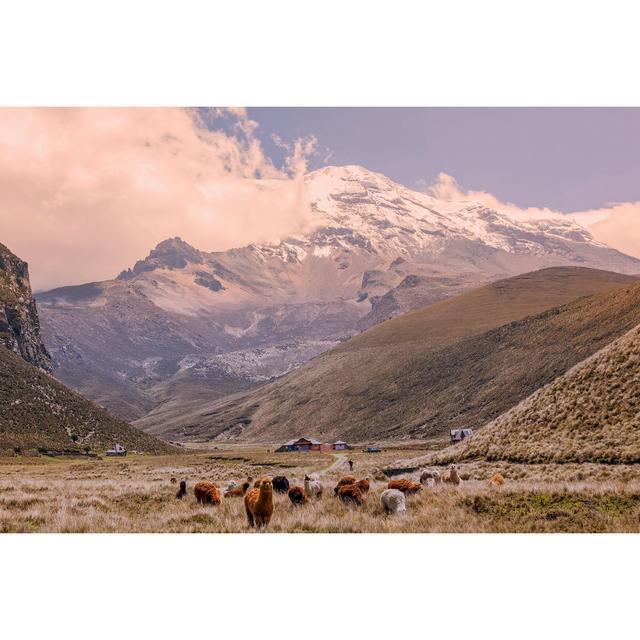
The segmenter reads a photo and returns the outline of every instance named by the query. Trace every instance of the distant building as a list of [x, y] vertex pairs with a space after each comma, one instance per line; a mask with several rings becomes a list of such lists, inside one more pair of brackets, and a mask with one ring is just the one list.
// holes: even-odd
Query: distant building
[[118, 444], [117, 443], [114, 447], [106, 452], [106, 455], [111, 456], [122, 456], [126, 455], [126, 450], [122, 445]]
[[450, 430], [450, 444], [452, 445], [461, 442], [466, 438], [472, 436], [474, 430], [470, 428], [466, 428], [464, 429], [458, 429]]
[[333, 443], [322, 443], [319, 441], [312, 438], [300, 437], [289, 441], [280, 446], [275, 452], [307, 451], [338, 450], [352, 449], [352, 447], [343, 441], [337, 441]]

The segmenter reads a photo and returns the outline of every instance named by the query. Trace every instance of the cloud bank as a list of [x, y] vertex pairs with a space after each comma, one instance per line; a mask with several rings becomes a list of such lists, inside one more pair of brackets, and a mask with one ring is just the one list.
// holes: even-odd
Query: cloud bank
[[[38, 289], [110, 278], [145, 255], [161, 240], [178, 235], [202, 250], [220, 250], [254, 241], [268, 241], [305, 230], [310, 221], [310, 211], [303, 184], [307, 156], [313, 152], [315, 142], [312, 138], [294, 142], [283, 169], [276, 168], [266, 156], [254, 132], [258, 124], [248, 118], [243, 109], [214, 109], [206, 111], [156, 108], [132, 109], [38, 109], [0, 109], [0, 241], [29, 263], [33, 287]], [[205, 125], [218, 119], [226, 126], [213, 131]]]
[[478, 202], [486, 206], [500, 211], [514, 218], [521, 219], [548, 218], [558, 217], [571, 219], [585, 228], [599, 241], [630, 255], [640, 258], [640, 202], [613, 203], [607, 207], [575, 212], [563, 212], [543, 207], [521, 207], [515, 204], [502, 201], [492, 194], [485, 191], [466, 190], [458, 184], [455, 178], [445, 173], [440, 173], [432, 185], [421, 185], [425, 192], [440, 199], [458, 202]]

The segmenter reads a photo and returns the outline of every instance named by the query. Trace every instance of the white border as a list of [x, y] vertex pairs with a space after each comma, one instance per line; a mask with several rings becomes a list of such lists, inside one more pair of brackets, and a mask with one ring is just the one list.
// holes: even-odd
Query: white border
[[[235, 3], [58, 0], [2, 3], [0, 30], [0, 105], [325, 105], [504, 105], [640, 105], [640, 83], [636, 83], [638, 14], [634, 4], [618, 0], [573, 2], [453, 1], [434, 3], [326, 0], [319, 2], [245, 0]], [[609, 637], [633, 629], [636, 588], [627, 582], [638, 574], [637, 536], [267, 536], [106, 536], [42, 536], [0, 536], [2, 635], [7, 638], [194, 638], [207, 637], [314, 638], [421, 637], [474, 638]]]

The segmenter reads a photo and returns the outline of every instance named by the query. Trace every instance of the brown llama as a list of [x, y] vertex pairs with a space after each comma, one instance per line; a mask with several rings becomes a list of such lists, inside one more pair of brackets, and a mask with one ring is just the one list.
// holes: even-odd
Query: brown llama
[[250, 486], [250, 482], [244, 482], [242, 486], [229, 489], [224, 493], [224, 497], [241, 497], [245, 495]]
[[288, 492], [288, 496], [294, 506], [302, 505], [308, 502], [306, 494], [303, 487], [295, 486], [290, 488]]
[[357, 506], [361, 506], [365, 502], [366, 498], [360, 487], [354, 484], [344, 485], [340, 487], [337, 495], [344, 503], [352, 503]]
[[262, 528], [268, 526], [274, 511], [273, 486], [270, 476], [260, 479], [259, 487], [252, 487], [246, 494], [244, 500], [248, 523], [250, 527]]
[[418, 492], [422, 490], [422, 485], [411, 481], [406, 479], [400, 479], [396, 480], [392, 480], [388, 483], [387, 488], [390, 489], [395, 489], [399, 490], [405, 494], [413, 494]]
[[503, 475], [499, 473], [497, 473], [493, 475], [489, 481], [490, 486], [499, 486], [504, 484], [505, 483], [505, 479]]
[[216, 505], [220, 504], [221, 500], [220, 490], [215, 483], [205, 482], [199, 482], [194, 487], [194, 494], [198, 503], [205, 504], [211, 504]]

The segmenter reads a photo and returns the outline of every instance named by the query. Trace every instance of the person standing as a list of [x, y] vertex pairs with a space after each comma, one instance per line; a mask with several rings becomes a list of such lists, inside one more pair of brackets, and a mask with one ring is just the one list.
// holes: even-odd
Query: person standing
[[352, 460], [350, 459], [349, 458], [348, 463], [350, 471], [353, 471], [353, 468], [354, 464]]

